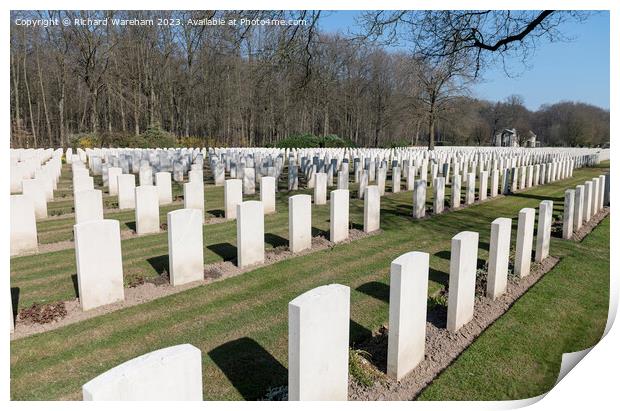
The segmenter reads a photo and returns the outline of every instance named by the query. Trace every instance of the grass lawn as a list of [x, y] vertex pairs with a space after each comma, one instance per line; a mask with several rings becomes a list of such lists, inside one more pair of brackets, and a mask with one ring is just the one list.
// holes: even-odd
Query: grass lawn
[[[11, 342], [11, 395], [13, 399], [80, 399], [82, 383], [126, 360], [156, 349], [183, 343], [191, 343], [203, 351], [204, 399], [252, 399], [262, 396], [269, 387], [285, 385], [287, 380], [287, 304], [294, 297], [316, 286], [337, 282], [351, 287], [351, 341], [365, 338], [387, 321], [386, 297], [390, 262], [405, 252], [419, 250], [431, 253], [430, 294], [441, 290], [448, 282], [450, 238], [462, 230], [472, 230], [480, 232], [479, 258], [487, 259], [490, 222], [498, 216], [512, 217], [515, 231], [518, 211], [524, 207], [536, 207], [542, 199], [554, 200], [554, 214], [561, 213], [564, 190], [605, 171], [605, 167], [576, 170], [573, 178], [538, 187], [516, 195], [418, 221], [411, 219], [411, 191], [382, 198], [381, 234], [312, 254], [290, 259], [231, 278], [45, 333]], [[36, 301], [55, 301], [75, 297], [72, 275], [75, 271], [74, 253], [72, 249], [30, 257], [11, 259], [11, 285], [15, 294], [19, 292], [19, 306], [24, 307]], [[165, 233], [126, 240], [122, 244], [125, 276], [154, 275], [167, 267], [167, 246]], [[235, 222], [205, 226], [205, 263], [234, 257]], [[553, 317], [553, 313], [573, 310], [580, 297], [561, 299], [553, 306], [544, 295], [533, 302], [539, 310], [548, 311], [550, 324], [544, 331], [553, 329], [565, 336], [567, 346], [582, 337], [583, 329], [565, 327], [566, 316]], [[286, 243], [288, 219], [284, 192], [279, 197], [279, 213], [265, 217], [267, 247]], [[551, 253], [564, 259], [543, 281], [556, 279], [555, 272], [565, 266], [567, 258], [583, 248], [585, 253], [588, 242], [579, 244], [552, 238]], [[329, 206], [313, 207], [313, 226], [318, 231], [328, 229]], [[532, 329], [523, 333], [530, 348], [534, 339], [544, 337], [547, 344], [554, 344], [558, 334], [549, 335]], [[362, 223], [363, 202], [351, 201], [351, 221], [358, 225]], [[590, 270], [601, 270], [600, 276], [608, 276], [609, 268], [594, 266], [582, 257], [574, 257]], [[559, 367], [559, 357], [534, 366], [532, 374], [540, 368]], [[587, 292], [570, 274], [563, 286], [577, 288], [576, 292]], [[606, 307], [608, 287], [597, 288], [600, 307]], [[589, 315], [605, 326], [606, 309]], [[531, 383], [541, 390], [548, 385], [547, 380], [532, 378]], [[521, 395], [505, 386], [497, 388], [507, 397]], [[551, 283], [549, 293], [560, 293], [561, 284]], [[519, 363], [511, 372], [525, 371], [525, 364]], [[592, 330], [594, 341], [603, 329]], [[513, 332], [503, 346], [513, 344]], [[531, 293], [527, 293], [519, 302], [528, 301]], [[585, 301], [583, 310], [594, 309]], [[487, 383], [478, 389], [485, 391]]]

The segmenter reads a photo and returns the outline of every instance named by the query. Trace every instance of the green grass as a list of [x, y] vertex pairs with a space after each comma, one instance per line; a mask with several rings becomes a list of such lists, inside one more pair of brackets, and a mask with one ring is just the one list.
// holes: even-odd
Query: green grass
[[[524, 207], [536, 207], [542, 199], [552, 199], [555, 203], [555, 214], [560, 213], [564, 190], [603, 172], [601, 168], [577, 170], [573, 178], [538, 187], [516, 195], [418, 221], [411, 219], [411, 191], [382, 198], [381, 234], [308, 255], [296, 257], [234, 277], [41, 334], [11, 342], [11, 398], [16, 399], [80, 399], [80, 386], [97, 375], [127, 360], [156, 349], [183, 343], [193, 344], [203, 352], [204, 399], [253, 399], [264, 395], [269, 387], [287, 385], [287, 304], [294, 297], [317, 286], [335, 282], [351, 286], [351, 342], [365, 338], [387, 321], [387, 306], [389, 265], [394, 258], [408, 251], [419, 250], [431, 253], [429, 293], [434, 294], [445, 286], [448, 279], [450, 238], [462, 230], [472, 230], [480, 232], [479, 258], [487, 259], [490, 222], [498, 216], [512, 217], [515, 230], [517, 212]], [[38, 256], [11, 259], [11, 286], [19, 290], [19, 305], [23, 307], [35, 301], [55, 301], [75, 296], [71, 275], [75, 272], [73, 249]], [[167, 245], [163, 234], [122, 241], [125, 277], [138, 274], [155, 275], [166, 263]], [[205, 261], [209, 262], [228, 258], [233, 251], [235, 222], [205, 226]], [[266, 217], [266, 230], [276, 244], [287, 238], [287, 215], [285, 203], [281, 197], [278, 214]], [[564, 257], [586, 246], [553, 238], [551, 254]], [[329, 207], [313, 207], [313, 226], [326, 231]], [[362, 202], [356, 200], [351, 203], [352, 223], [361, 224]], [[542, 310], [567, 310], [571, 307], [550, 306], [540, 297], [537, 302]], [[606, 313], [595, 312], [598, 321], [605, 321]], [[554, 326], [564, 333], [561, 322]]]

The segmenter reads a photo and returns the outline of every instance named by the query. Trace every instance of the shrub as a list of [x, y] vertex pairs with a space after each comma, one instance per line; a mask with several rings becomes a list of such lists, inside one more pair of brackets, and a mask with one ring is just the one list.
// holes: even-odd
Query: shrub
[[92, 134], [77, 134], [69, 136], [69, 142], [71, 147], [86, 149], [87, 148], [92, 148], [100, 146], [101, 140], [98, 135]]
[[150, 126], [140, 135], [142, 141], [139, 147], [147, 148], [166, 147], [173, 147], [175, 144], [175, 138], [174, 134], [168, 132], [162, 129], [158, 123]]
[[413, 144], [410, 143], [412, 142], [402, 139], [394, 141], [393, 141], [389, 143], [389, 147], [386, 148], [392, 148], [409, 147]]
[[294, 148], [315, 147], [319, 147], [319, 143], [317, 137], [311, 134], [302, 134], [298, 135], [293, 135], [281, 140], [276, 143], [276, 147], [281, 148]]
[[323, 144], [321, 147], [337, 148], [340, 147], [353, 147], [356, 145], [348, 139], [342, 138], [336, 135], [327, 135], [322, 138]]
[[200, 137], [193, 136], [189, 136], [187, 137], [181, 137], [177, 138], [176, 146], [179, 147], [191, 147], [198, 148], [212, 145], [206, 144], [208, 140]]
[[354, 144], [350, 140], [342, 138], [336, 135], [317, 136], [307, 133], [305, 134], [293, 135], [287, 138], [281, 140], [276, 143], [274, 147], [283, 148], [323, 148], [354, 147]]

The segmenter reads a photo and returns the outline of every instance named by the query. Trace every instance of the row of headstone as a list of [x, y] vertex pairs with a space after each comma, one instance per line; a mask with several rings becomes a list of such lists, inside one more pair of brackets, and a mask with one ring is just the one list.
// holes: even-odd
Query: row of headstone
[[[288, 390], [289, 400], [346, 400], [348, 396], [348, 379], [350, 304], [350, 288], [337, 283], [312, 289], [289, 302], [289, 373]], [[392, 261], [390, 272], [389, 325], [387, 367], [388, 376], [400, 380], [411, 372], [424, 360], [426, 339], [426, 318], [429, 269], [429, 254], [422, 252], [409, 252]], [[452, 237], [450, 267], [450, 277], [446, 329], [451, 332], [456, 332], [473, 318], [478, 254], [478, 233], [465, 231]], [[498, 218], [492, 222], [490, 244], [488, 278], [486, 294], [489, 298], [496, 299], [506, 292], [510, 252], [511, 218]], [[527, 208], [520, 211], [517, 232], [517, 260], [514, 265], [520, 264], [519, 277], [529, 275], [533, 237], [535, 209]], [[540, 216], [538, 230], [536, 261], [541, 261], [548, 256], [552, 202], [543, 201], [540, 206]]]
[[576, 232], [596, 214], [609, 204], [610, 187], [608, 174], [595, 177], [583, 184], [578, 185], [575, 189], [569, 189], [565, 191], [562, 227], [562, 239], [571, 239], [574, 233]]
[[11, 195], [10, 208], [10, 256], [28, 252], [34, 252], [38, 251], [37, 220], [48, 217], [47, 202], [54, 199], [54, 191], [60, 178], [62, 164], [61, 160], [62, 150], [38, 149], [36, 150], [11, 150], [11, 193], [22, 193]]
[[[506, 169], [503, 173], [497, 169], [491, 170], [490, 177], [491, 182], [489, 187], [489, 172], [485, 170], [478, 172], [478, 201], [485, 201], [488, 197], [493, 198], [501, 193], [505, 194], [571, 177], [573, 173], [573, 161], [568, 161], [556, 163], [547, 163], [525, 166], [520, 168]], [[418, 218], [424, 218], [426, 211], [425, 205], [427, 185], [425, 180], [413, 182], [414, 191], [413, 198], [413, 217]], [[445, 191], [446, 177], [435, 177], [433, 186], [433, 210], [436, 215], [444, 212], [445, 200]], [[454, 209], [461, 207], [462, 193], [462, 178], [458, 173], [450, 176], [452, 182], [450, 207]], [[464, 176], [465, 186], [465, 205], [475, 204], [476, 199], [476, 175], [473, 171]]]
[[[551, 168], [547, 180], [554, 181], [558, 176], [567, 174], [569, 163], [571, 169], [598, 163], [599, 149], [523, 149], [455, 147], [432, 151], [414, 148], [392, 149], [301, 149], [231, 148], [225, 149], [209, 148], [209, 165], [215, 179], [225, 180], [225, 173], [229, 173], [231, 178], [242, 178], [257, 184], [263, 175], [275, 176], [277, 182], [285, 163], [289, 166], [287, 184], [289, 191], [299, 189], [299, 176], [305, 176], [307, 188], [314, 188], [317, 174], [325, 174], [328, 187], [334, 186], [334, 179], [338, 177], [338, 188], [344, 189], [343, 184], [349, 181], [349, 173], [353, 172], [353, 182], [362, 184], [357, 196], [362, 197], [364, 184], [377, 181], [382, 195], [388, 170], [392, 171], [392, 192], [400, 192], [402, 177], [406, 179], [405, 187], [409, 190], [413, 189], [412, 174], [418, 173], [419, 179], [427, 180], [432, 187], [435, 177], [441, 175], [450, 181], [450, 170], [464, 178], [471, 172], [478, 174], [486, 170], [490, 175], [496, 168], [502, 177], [506, 169], [516, 169], [514, 190], [537, 184], [540, 178], [533, 176], [533, 166], [549, 163]], [[516, 178], [520, 169], [521, 179]]]
[[[101, 193], [98, 189], [77, 192], [76, 200], [79, 204], [74, 227], [75, 249], [80, 304], [84, 311], [124, 300], [123, 272], [119, 221], [104, 219], [101, 204]], [[204, 212], [198, 208], [187, 207], [167, 213], [170, 284], [174, 286], [202, 280], [204, 276], [203, 233]], [[245, 201], [236, 205], [237, 230], [237, 263], [239, 268], [264, 263], [264, 203], [260, 201]], [[289, 246], [292, 252], [299, 252], [311, 248], [311, 198], [308, 194], [289, 197]], [[138, 234], [156, 233], [160, 230], [158, 197], [155, 186], [140, 186], [135, 188], [136, 204], [136, 224]], [[337, 243], [349, 238], [349, 199], [347, 190], [333, 190], [331, 196], [330, 241]], [[369, 233], [379, 228], [380, 210], [379, 197], [375, 186], [367, 187], [364, 217], [364, 230]], [[199, 183], [185, 183], [186, 187]]]
[[10, 190], [11, 194], [23, 194], [23, 186], [22, 182], [25, 180], [38, 179], [45, 185], [47, 196], [50, 195], [49, 191], [50, 179], [54, 190], [60, 176], [62, 149], [40, 149], [10, 149]]
[[[141, 185], [147, 185], [156, 172], [171, 172], [175, 181], [182, 182], [185, 174], [194, 169], [202, 169], [206, 152], [206, 148], [161, 148], [151, 149], [129, 148], [88, 148], [84, 150], [78, 148], [75, 155], [70, 147], [65, 154], [68, 164], [79, 161], [88, 165], [93, 175], [105, 175], [107, 167], [120, 167], [123, 174], [139, 174]], [[197, 166], [192, 169], [192, 165]]]
[[[136, 187], [136, 182], [135, 175], [122, 173], [122, 169], [115, 167], [111, 167], [107, 169], [107, 180], [108, 194], [114, 196], [118, 196], [119, 204], [119, 209], [131, 209], [135, 208], [135, 201], [134, 190]], [[152, 178], [145, 182], [143, 177], [140, 180], [140, 186], [152, 186], [156, 187], [157, 192], [160, 205], [164, 205], [172, 203], [172, 199], [171, 172], [157, 172], [155, 175], [155, 184], [154, 186]], [[203, 183], [200, 181], [195, 181], [191, 180], [190, 182], [198, 182]]]
[[[236, 204], [235, 217], [237, 221], [237, 263], [239, 268], [264, 263], [264, 213], [265, 201], [241, 201], [238, 180], [226, 180], [227, 195], [240, 201]], [[289, 250], [295, 253], [303, 251], [312, 247], [312, 217], [311, 202], [313, 198], [309, 195], [301, 194], [290, 196], [288, 200], [289, 210]], [[330, 242], [338, 243], [349, 239], [349, 195], [348, 190], [333, 190], [330, 194]], [[378, 230], [380, 225], [380, 201], [376, 186], [371, 186], [366, 188], [367, 195], [364, 204], [364, 232], [369, 233]], [[230, 213], [231, 204], [227, 202], [226, 211]], [[236, 184], [236, 193], [231, 191]], [[268, 190], [272, 191], [272, 187]]]
[[[565, 161], [538, 164], [503, 170], [494, 169], [491, 173], [490, 196], [494, 197], [500, 192], [509, 192], [516, 189], [525, 188], [572, 175], [576, 159], [570, 159]], [[81, 159], [88, 158], [91, 164], [101, 157], [78, 148], [78, 154], [73, 155], [67, 150], [68, 158], [72, 157], [73, 185], [76, 216], [76, 221], [82, 221], [81, 215], [85, 213], [100, 217], [99, 207], [84, 207], [79, 204], [78, 197], [86, 197], [90, 200], [99, 194], [77, 195], [81, 191], [92, 191], [94, 187], [93, 180]], [[135, 175], [124, 174], [121, 167], [108, 167], [106, 173], [109, 193], [119, 196], [119, 209], [134, 209], [136, 205]], [[196, 164], [191, 164], [189, 174], [190, 182], [184, 185], [184, 208], [194, 208], [202, 210], [204, 217], [204, 198], [201, 192], [203, 183], [200, 158], [202, 151], [194, 150], [195, 156], [180, 149], [179, 153], [198, 160]], [[415, 177], [418, 172], [414, 166], [408, 166], [406, 188], [414, 187], [414, 216], [420, 218], [425, 215], [426, 181], [415, 181]], [[268, 176], [260, 179], [265, 181], [265, 186], [260, 190], [264, 213], [275, 212], [275, 191], [277, 187], [276, 177]], [[461, 179], [456, 173], [460, 168], [457, 162], [451, 168], [449, 163], [443, 163], [442, 171], [452, 183], [452, 208], [459, 208], [461, 199], [460, 192]], [[172, 202], [171, 177], [169, 172], [156, 172], [155, 177], [160, 205]], [[35, 205], [35, 215], [46, 215], [46, 202], [42, 200], [41, 190], [37, 183], [28, 181], [26, 191]], [[441, 213], [444, 208], [446, 176], [436, 177], [432, 185], [435, 192], [433, 204], [435, 213]], [[315, 173], [313, 179], [315, 204], [324, 204], [326, 200], [326, 173]], [[475, 173], [469, 173], [462, 178], [466, 185], [465, 204], [472, 204], [475, 199]], [[34, 246], [32, 224], [26, 223], [18, 236], [24, 237], [24, 232], [30, 232], [29, 241], [15, 247], [15, 252], [35, 250]], [[482, 169], [479, 173], [479, 200], [484, 201], [488, 194], [488, 172]], [[338, 174], [338, 189], [348, 189], [348, 162], [344, 161]], [[240, 201], [239, 196], [235, 194], [226, 198], [226, 218], [234, 218], [236, 204]], [[371, 174], [360, 168], [361, 161], [354, 161], [355, 167], [362, 171], [358, 197], [362, 198]], [[141, 185], [150, 186], [153, 182], [147, 165], [143, 164], [139, 170]], [[385, 168], [379, 168], [377, 186], [380, 194], [385, 192]], [[244, 179], [242, 187], [244, 193], [254, 193], [254, 179]], [[105, 154], [106, 162], [116, 159], [116, 155], [124, 150], [113, 151]], [[49, 160], [56, 159], [61, 154], [58, 150], [53, 152], [38, 150], [53, 157]], [[307, 165], [311, 162], [302, 156], [302, 162]], [[273, 162], [266, 161], [265, 165], [268, 170]], [[327, 162], [334, 165], [338, 158]], [[313, 163], [321, 164], [315, 156]], [[276, 166], [280, 166], [281, 162], [275, 161]], [[150, 153], [143, 149], [145, 156]], [[440, 167], [430, 167], [436, 171]], [[61, 167], [57, 166], [57, 175]], [[399, 174], [398, 165], [395, 174]], [[548, 159], [549, 155], [540, 158]], [[420, 172], [425, 168], [423, 163]]]
[[[109, 192], [118, 194], [119, 209], [135, 209], [138, 234], [157, 232], [153, 214], [156, 206], [146, 201], [151, 190], [138, 189], [135, 185], [135, 176], [131, 174], [122, 174], [121, 168], [111, 167], [108, 171]], [[74, 203], [76, 223], [93, 219], [103, 219], [102, 193], [93, 189], [93, 178], [78, 158], [72, 162], [73, 177]], [[572, 164], [569, 160], [560, 167], [553, 167], [553, 163], [541, 165], [543, 172], [539, 172], [539, 165], [531, 166], [523, 167], [522, 177], [528, 174], [528, 179], [521, 178], [525, 188], [546, 182], [543, 176], [548, 174], [551, 181], [556, 177], [554, 170], [562, 170], [557, 173], [557, 178], [572, 176]], [[192, 170], [189, 174], [190, 182], [184, 184], [184, 208], [200, 210], [204, 220], [204, 186], [201, 170]], [[240, 185], [239, 179], [225, 180], [225, 215], [227, 219], [236, 219], [236, 207], [242, 200], [243, 192], [239, 192], [247, 183], [247, 179]], [[16, 226], [16, 238], [13, 253], [36, 250], [36, 226], [27, 221], [23, 224]], [[411, 172], [411, 184], [414, 188], [413, 203], [413, 217], [424, 218], [426, 211], [425, 203], [427, 185], [424, 180], [415, 181], [415, 172]], [[260, 195], [264, 213], [275, 213], [275, 177], [261, 177]], [[159, 205], [171, 203], [171, 175], [166, 172], [157, 172], [156, 177], [156, 188]], [[437, 177], [433, 185], [434, 190], [433, 209], [436, 214], [443, 213], [445, 202], [445, 177]], [[315, 174], [314, 201], [317, 205], [325, 204], [327, 187], [324, 173]], [[468, 173], [466, 181], [465, 205], [473, 204], [475, 200], [475, 173]], [[452, 174], [452, 208], [460, 207], [461, 195], [460, 176]], [[483, 202], [487, 196], [487, 185], [488, 173], [483, 170], [480, 174], [480, 186], [478, 199]], [[490, 196], [495, 197], [498, 193], [499, 170], [492, 170]], [[505, 170], [505, 181], [515, 182], [518, 169]], [[140, 211], [136, 207], [138, 192], [141, 196]], [[152, 187], [152, 181], [148, 181], [143, 187]], [[150, 224], [140, 224], [146, 219], [152, 220]], [[377, 191], [381, 194], [381, 185], [377, 185]], [[30, 209], [25, 206], [22, 215]], [[367, 186], [364, 182], [361, 186], [365, 190]], [[365, 213], [365, 217], [375, 213]], [[363, 182], [367, 180], [363, 173]], [[331, 221], [337, 221], [337, 216]], [[334, 238], [339, 239], [339, 233]]]
[[[97, 218], [74, 224], [75, 251], [77, 266], [77, 274], [80, 304], [83, 311], [85, 311], [124, 300], [123, 270], [119, 221]], [[169, 269], [171, 285], [176, 286], [204, 279], [202, 219], [200, 211], [193, 209], [178, 209], [167, 214], [169, 257]], [[157, 190], [154, 186], [141, 186], [136, 188], [136, 225], [139, 234], [155, 233], [160, 231]]]

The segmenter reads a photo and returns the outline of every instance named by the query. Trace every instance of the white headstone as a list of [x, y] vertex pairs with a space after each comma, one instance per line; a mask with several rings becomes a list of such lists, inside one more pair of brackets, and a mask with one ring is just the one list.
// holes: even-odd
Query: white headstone
[[74, 199], [75, 223], [77, 224], [89, 221], [98, 221], [103, 220], [103, 211], [102, 190], [84, 190], [75, 193]]
[[324, 173], [315, 173], [314, 197], [314, 201], [315, 205], [325, 205], [327, 202], [327, 175]]
[[155, 176], [156, 185], [158, 193], [159, 204], [164, 205], [172, 203], [172, 198], [171, 175], [169, 172], [157, 172]]
[[487, 288], [486, 293], [489, 298], [494, 299], [505, 293], [507, 284], [508, 266], [509, 260], [510, 246], [511, 228], [512, 220], [508, 218], [496, 218], [491, 225], [491, 230], [489, 256], [488, 267]]
[[444, 209], [445, 197], [445, 177], [436, 177], [434, 181], [434, 199], [433, 203], [434, 207], [434, 214], [438, 214], [442, 213]]
[[590, 181], [585, 182], [584, 206], [583, 218], [584, 222], [588, 222], [591, 218], [593, 214], [592, 202], [593, 194], [593, 183], [594, 182]]
[[85, 311], [124, 300], [123, 272], [119, 220], [101, 220], [99, 221], [89, 221], [74, 225], [75, 251], [77, 267], [77, 273], [80, 303], [83, 311]]
[[532, 255], [532, 250], [535, 215], [535, 209], [531, 208], [524, 208], [520, 210], [518, 218], [517, 239], [515, 257], [515, 274], [520, 276], [522, 278], [529, 275], [530, 271]]
[[256, 264], [264, 263], [264, 214], [262, 201], [245, 201], [237, 206], [237, 263], [239, 267], [244, 267]]
[[265, 214], [276, 213], [275, 195], [275, 178], [270, 176], [261, 177], [260, 190], [260, 199], [263, 204], [263, 210]]
[[123, 210], [126, 209], [135, 209], [135, 175], [131, 174], [123, 174], [118, 176], [118, 201], [119, 209]]
[[598, 208], [597, 212], [603, 209], [605, 205], [605, 200], [606, 180], [606, 176], [601, 174], [598, 178], [599, 182], [599, 195], [597, 203]]
[[388, 375], [399, 381], [409, 373], [424, 359], [425, 349], [426, 323], [429, 268], [429, 254], [421, 252], [409, 252], [397, 258], [391, 263], [390, 276], [389, 323], [387, 368]]
[[465, 231], [458, 234], [452, 238], [449, 283], [447, 326], [448, 331], [454, 332], [473, 319], [477, 262], [478, 244], [479, 235], [475, 232]]
[[415, 182], [415, 186], [413, 196], [413, 218], [423, 218], [425, 215], [426, 189], [426, 180], [420, 179]]
[[225, 219], [236, 219], [237, 205], [243, 201], [242, 194], [242, 179], [227, 179], [224, 183], [224, 192], [225, 214]]
[[452, 177], [451, 192], [451, 208], [455, 209], [459, 208], [461, 203], [461, 180], [460, 175], [457, 174]]
[[396, 193], [400, 192], [401, 174], [400, 167], [394, 167], [392, 170], [392, 193]]
[[132, 400], [145, 401], [202, 401], [202, 364], [201, 353], [199, 349], [189, 344], [184, 344], [156, 350], [123, 363], [91, 380], [82, 386], [83, 401], [128, 401]]
[[540, 203], [539, 210], [539, 215], [536, 246], [535, 261], [540, 262], [547, 258], [549, 254], [550, 239], [553, 207], [553, 202], [549, 200], [545, 200]]
[[335, 190], [330, 193], [330, 241], [334, 243], [340, 242], [346, 240], [349, 236], [349, 190]]
[[366, 186], [364, 197], [364, 232], [367, 233], [374, 232], [380, 228], [380, 197], [378, 186], [374, 185]]
[[311, 202], [311, 196], [302, 194], [289, 197], [289, 250], [294, 253], [311, 248], [312, 244], [312, 232], [311, 221], [312, 217]]
[[159, 205], [158, 192], [156, 187], [152, 185], [143, 185], [135, 188], [135, 197], [136, 205], [135, 209], [136, 231], [138, 235], [156, 233], [160, 231], [159, 210]]
[[89, 190], [94, 190], [94, 181], [93, 177], [80, 175], [75, 175], [73, 179], [73, 192], [74, 194], [80, 191]]
[[11, 256], [26, 252], [34, 251], [38, 250], [37, 230], [35, 212], [33, 204], [30, 198], [24, 195], [11, 195], [10, 212], [10, 254]]
[[247, 167], [242, 170], [244, 171], [243, 176], [243, 194], [248, 195], [255, 194], [255, 172], [254, 168]]
[[204, 183], [203, 178], [203, 171], [201, 170], [190, 170], [188, 174], [189, 182], [197, 182]]
[[189, 209], [195, 209], [200, 211], [202, 218], [201, 220], [204, 224], [204, 187], [202, 182], [195, 182], [184, 183], [183, 186], [184, 204], [184, 208]]
[[581, 228], [583, 221], [584, 203], [585, 185], [578, 185], [575, 190], [574, 212], [573, 219], [573, 225], [574, 223], [573, 231], [577, 231]]
[[600, 186], [600, 182], [599, 178], [595, 177], [596, 178], [592, 178], [593, 187], [592, 194], [592, 205], [591, 216], [593, 216], [597, 214], [599, 210], [599, 201], [601, 188]]
[[468, 173], [467, 175], [466, 196], [465, 202], [468, 206], [469, 205], [473, 204], [475, 201], [475, 173]]
[[109, 167], [108, 170], [108, 184], [109, 194], [112, 195], [118, 195], [118, 178], [122, 173], [122, 168], [118, 167]]
[[154, 185], [153, 184], [153, 175], [151, 167], [140, 167], [139, 172], [139, 182], [140, 186]]
[[288, 346], [288, 397], [289, 401], [324, 400], [345, 401], [348, 397], [349, 324], [350, 320], [350, 288], [336, 283], [313, 289], [299, 296], [290, 302], [288, 308], [289, 327]]
[[488, 175], [489, 177], [488, 171], [481, 171], [480, 174], [480, 180], [479, 185], [480, 183], [479, 192], [479, 197], [480, 201], [483, 201], [487, 199], [488, 187]]
[[169, 259], [170, 282], [172, 286], [176, 286], [204, 279], [203, 231], [201, 210], [193, 209], [180, 209], [167, 213], [167, 220]]
[[575, 190], [571, 189], [565, 191], [564, 201], [563, 224], [563, 239], [568, 239], [572, 238], [573, 232], [573, 221], [575, 202]]

